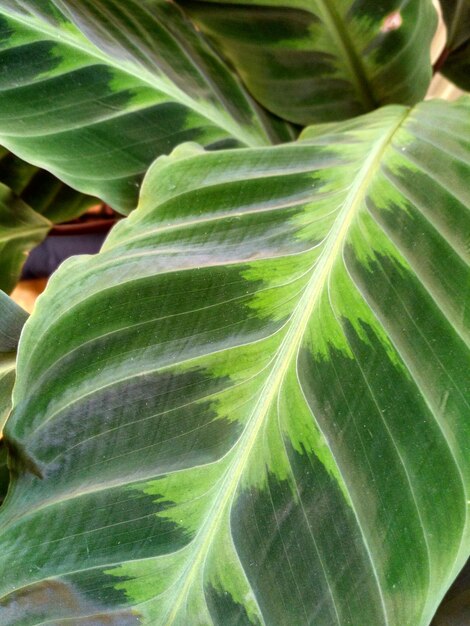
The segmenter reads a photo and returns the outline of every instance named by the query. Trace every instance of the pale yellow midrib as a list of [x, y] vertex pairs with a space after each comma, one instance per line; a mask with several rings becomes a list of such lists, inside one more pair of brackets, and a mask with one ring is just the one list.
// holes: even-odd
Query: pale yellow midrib
[[220, 496], [213, 504], [199, 533], [200, 537], [194, 558], [185, 578], [185, 581], [164, 626], [172, 626], [200, 565], [204, 562], [213, 537], [226, 511], [228, 505], [235, 495], [242, 475], [259, 433], [286, 373], [297, 351], [313, 311], [324, 288], [331, 270], [343, 248], [350, 227], [356, 216], [370, 182], [380, 165], [381, 158], [391, 139], [409, 113], [407, 109], [371, 152], [361, 169], [340, 213], [329, 233], [325, 247], [317, 262], [311, 278], [291, 317], [290, 327], [280, 346], [272, 371], [263, 387], [260, 399], [248, 421], [248, 425], [238, 444], [242, 452], [227, 469], [219, 490]]

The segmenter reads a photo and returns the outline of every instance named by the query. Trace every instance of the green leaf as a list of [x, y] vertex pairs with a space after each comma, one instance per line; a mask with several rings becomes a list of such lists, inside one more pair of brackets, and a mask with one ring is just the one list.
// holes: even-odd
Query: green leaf
[[304, 125], [320, 121], [331, 121], [352, 117], [389, 103], [414, 104], [424, 97], [431, 79], [430, 45], [436, 26], [436, 13], [431, 0], [384, 0], [229, 0], [178, 0], [235, 67], [256, 99], [270, 111], [288, 120]]
[[[26, 312], [8, 297], [4, 292], [0, 291], [0, 435], [11, 408], [11, 401], [12, 391], [15, 379], [16, 351], [23, 326], [28, 316]], [[3, 439], [0, 439], [0, 505], [3, 501], [9, 487], [9, 473], [7, 465], [7, 452]]]
[[[9, 298], [4, 292], [0, 291], [0, 434], [11, 407], [11, 394], [15, 377], [15, 373], [16, 351], [23, 326], [28, 316], [26, 312]], [[5, 482], [0, 479], [0, 482]]]
[[22, 267], [30, 250], [39, 244], [46, 236], [52, 226], [51, 222], [41, 215], [33, 210], [6, 186], [0, 183], [0, 289], [9, 292], [13, 290], [19, 278]]
[[287, 127], [264, 114], [246, 94], [238, 81], [219, 59], [174, 4], [163, 0], [57, 0], [46, 2], [35, 0], [2, 0], [0, 11], [0, 142], [26, 161], [45, 168], [76, 189], [100, 197], [117, 210], [127, 212], [135, 206], [141, 178], [153, 160], [184, 141], [195, 140], [212, 149], [232, 145], [264, 145], [280, 138], [291, 137]]
[[4, 148], [0, 147], [0, 289], [10, 293], [20, 278], [21, 270], [29, 252], [44, 240], [54, 223], [58, 223], [73, 219], [84, 213], [89, 208], [98, 202], [96, 199], [71, 189], [62, 183], [51, 174], [19, 159]]
[[461, 88], [466, 90], [470, 90], [470, 0], [441, 0], [441, 4], [443, 15], [447, 28], [447, 40], [443, 58], [442, 66], [439, 67], [439, 71]]
[[55, 224], [66, 222], [74, 219], [80, 216], [93, 206], [99, 203], [98, 199], [78, 192], [63, 184], [50, 173], [20, 159], [4, 148], [0, 147], [0, 182], [6, 185], [29, 206]]
[[0, 516], [0, 621], [6, 626], [54, 623], [173, 626], [427, 626], [439, 602], [469, 554], [467, 508], [470, 471], [468, 403], [469, 319], [470, 98], [451, 104], [431, 100], [414, 108], [388, 107], [356, 120], [307, 133], [304, 142], [275, 147], [206, 153], [192, 144], [158, 160], [145, 179], [138, 209], [115, 227], [99, 255], [69, 259], [53, 277], [25, 327], [19, 352], [13, 411], [4, 430], [14, 477]]
[[2, 504], [5, 497], [7, 493], [9, 484], [9, 472], [7, 464], [7, 454], [6, 447], [3, 441], [0, 438], [0, 505]]
[[16, 353], [6, 354], [0, 353], [0, 433], [11, 410], [11, 399], [12, 391], [15, 380]]
[[469, 560], [446, 595], [436, 614], [431, 626], [467, 626], [470, 613], [470, 560]]

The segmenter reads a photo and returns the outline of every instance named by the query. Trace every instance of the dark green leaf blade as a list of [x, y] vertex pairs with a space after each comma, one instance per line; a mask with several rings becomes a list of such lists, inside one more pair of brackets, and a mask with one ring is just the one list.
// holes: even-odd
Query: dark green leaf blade
[[184, 141], [195, 140], [210, 148], [234, 145], [263, 145], [291, 135], [285, 126], [270, 118], [255, 105], [234, 76], [217, 57], [175, 5], [164, 0], [57, 0], [51, 2], [4, 0], [0, 8], [0, 142], [23, 159], [48, 170], [72, 187], [100, 198], [117, 210], [127, 212], [135, 206], [141, 178], [153, 160]]
[[32, 209], [6, 185], [0, 183], [0, 288], [6, 292], [11, 292], [19, 279], [22, 267], [30, 250], [40, 243], [46, 236], [52, 226], [50, 221]]
[[29, 252], [44, 240], [53, 224], [63, 222], [77, 218], [99, 202], [98, 200], [69, 188], [48, 172], [26, 162], [17, 157], [4, 148], [0, 146], [0, 289], [8, 293], [12, 291], [19, 279], [23, 265]]
[[145, 179], [138, 209], [114, 229], [99, 255], [68, 260], [54, 276], [25, 328], [20, 349], [14, 407], [4, 432], [16, 474], [0, 517], [0, 619], [5, 626], [88, 621], [155, 626], [230, 626], [254, 624], [266, 626], [428, 626], [438, 603], [469, 554], [468, 493], [470, 475], [468, 406], [469, 324], [469, 248], [470, 100], [455, 103], [426, 102], [412, 110], [392, 106], [351, 122], [305, 133], [304, 142], [278, 147], [208, 153], [189, 145], [157, 161]]
[[442, 8], [444, 20], [447, 27], [447, 40], [439, 70], [443, 74], [461, 88], [466, 90], [470, 90], [470, 0], [441, 0], [440, 4]]
[[63, 184], [50, 173], [20, 159], [7, 150], [0, 146], [0, 182], [7, 186], [27, 204], [54, 224], [66, 222], [81, 216], [90, 208], [99, 203], [98, 199], [78, 192]]
[[23, 309], [4, 293], [0, 290], [0, 352], [10, 352], [16, 350], [23, 327], [28, 315]]
[[28, 316], [26, 312], [9, 298], [5, 293], [0, 290], [0, 434], [11, 407], [11, 394], [15, 377], [15, 373], [16, 351], [23, 326]]
[[235, 67], [256, 99], [269, 110], [286, 119], [303, 125], [352, 117], [389, 103], [414, 104], [424, 97], [431, 79], [430, 45], [436, 26], [436, 13], [431, 0], [382, 1], [372, 0], [297, 0], [293, 2], [284, 0], [178, 0]]
[[436, 614], [431, 626], [467, 626], [470, 613], [470, 560], [469, 560], [446, 595]]
[[9, 484], [9, 472], [7, 464], [7, 454], [6, 447], [2, 439], [0, 439], [0, 505], [2, 504], [5, 497], [7, 493]]

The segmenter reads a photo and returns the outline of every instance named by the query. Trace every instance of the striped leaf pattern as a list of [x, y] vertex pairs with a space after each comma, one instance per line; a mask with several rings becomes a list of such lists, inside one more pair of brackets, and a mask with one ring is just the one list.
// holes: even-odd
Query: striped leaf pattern
[[470, 471], [468, 403], [469, 317], [470, 99], [452, 104], [429, 101], [413, 109], [394, 105], [346, 123], [306, 132], [301, 142], [283, 146], [208, 153], [191, 143], [156, 161], [145, 179], [138, 209], [114, 228], [99, 255], [69, 259], [54, 275], [26, 325], [20, 344], [13, 410], [5, 429], [14, 478], [0, 516], [0, 622], [6, 626], [85, 624], [169, 626], [427, 626], [443, 594], [469, 553], [467, 509]]
[[135, 206], [141, 177], [158, 154], [166, 154], [183, 141], [194, 140], [210, 148], [234, 145], [264, 145], [289, 136], [284, 126], [263, 114], [246, 94], [238, 81], [207, 45], [174, 3], [161, 0], [1, 0], [0, 16], [0, 143], [25, 160], [50, 171], [72, 187], [103, 199], [116, 209], [126, 213]]
[[436, 27], [436, 13], [431, 0], [258, 0], [178, 0], [236, 68], [251, 92], [267, 109], [288, 120], [304, 125], [320, 121], [334, 121], [354, 116], [375, 109], [378, 105], [391, 103], [414, 104], [424, 97], [431, 78], [430, 44]]
[[442, 8], [444, 20], [447, 28], [447, 41], [444, 53], [443, 63], [439, 70], [448, 78], [461, 88], [466, 90], [470, 90], [470, 0], [441, 0], [440, 4]]

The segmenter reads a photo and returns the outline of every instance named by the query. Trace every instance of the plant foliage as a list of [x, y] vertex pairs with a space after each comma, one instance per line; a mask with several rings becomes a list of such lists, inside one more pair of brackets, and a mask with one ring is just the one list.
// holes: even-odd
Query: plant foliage
[[314, 2], [307, 0], [178, 0], [236, 68], [253, 95], [270, 110], [284, 118], [303, 125], [346, 118], [375, 109], [382, 104], [395, 103], [414, 104], [425, 96], [431, 77], [429, 48], [436, 24], [436, 13], [431, 3], [426, 0], [385, 1], [369, 0], [318, 0]]
[[[6, 419], [0, 456], [0, 498], [4, 498], [5, 450], [11, 483], [0, 511], [0, 624], [7, 626], [74, 625], [155, 626], [428, 626], [454, 616], [464, 597], [459, 587], [436, 609], [469, 556], [470, 420], [469, 342], [470, 252], [470, 95], [452, 103], [436, 100], [420, 102], [430, 78], [429, 43], [437, 21], [431, 1], [250, 1], [164, 2], [160, 0], [6, 0], [1, 5], [0, 142], [27, 162], [17, 168], [44, 168], [81, 193], [66, 191], [81, 202], [89, 192], [129, 215], [113, 228], [98, 255], [72, 257], [55, 272], [29, 319], [5, 294], [0, 294], [0, 414]], [[3, 210], [31, 230], [16, 250], [27, 249], [49, 229], [48, 210], [34, 212], [3, 169]], [[320, 122], [301, 131], [292, 124]], [[68, 211], [67, 202], [54, 206], [53, 212]]]
[[63, 222], [78, 217], [99, 201], [94, 198], [82, 194], [66, 186], [48, 172], [40, 169], [22, 160], [0, 147], [0, 289], [10, 293], [19, 279], [22, 267], [28, 252], [42, 241], [55, 223]]
[[232, 145], [262, 145], [270, 142], [270, 136], [278, 140], [275, 124], [246, 94], [237, 78], [226, 68], [175, 5], [165, 0], [61, 0], [53, 1], [25, 0], [3, 0], [0, 9], [0, 31], [2, 35], [2, 61], [7, 70], [0, 75], [0, 143], [28, 161], [48, 169], [70, 185], [105, 200], [117, 210], [127, 212], [135, 207], [140, 179], [156, 156], [167, 153], [181, 142], [192, 140], [211, 148]]
[[444, 19], [447, 27], [448, 34], [446, 46], [443, 53], [441, 70], [443, 74], [463, 89], [470, 90], [470, 0], [442, 0], [442, 7]]

